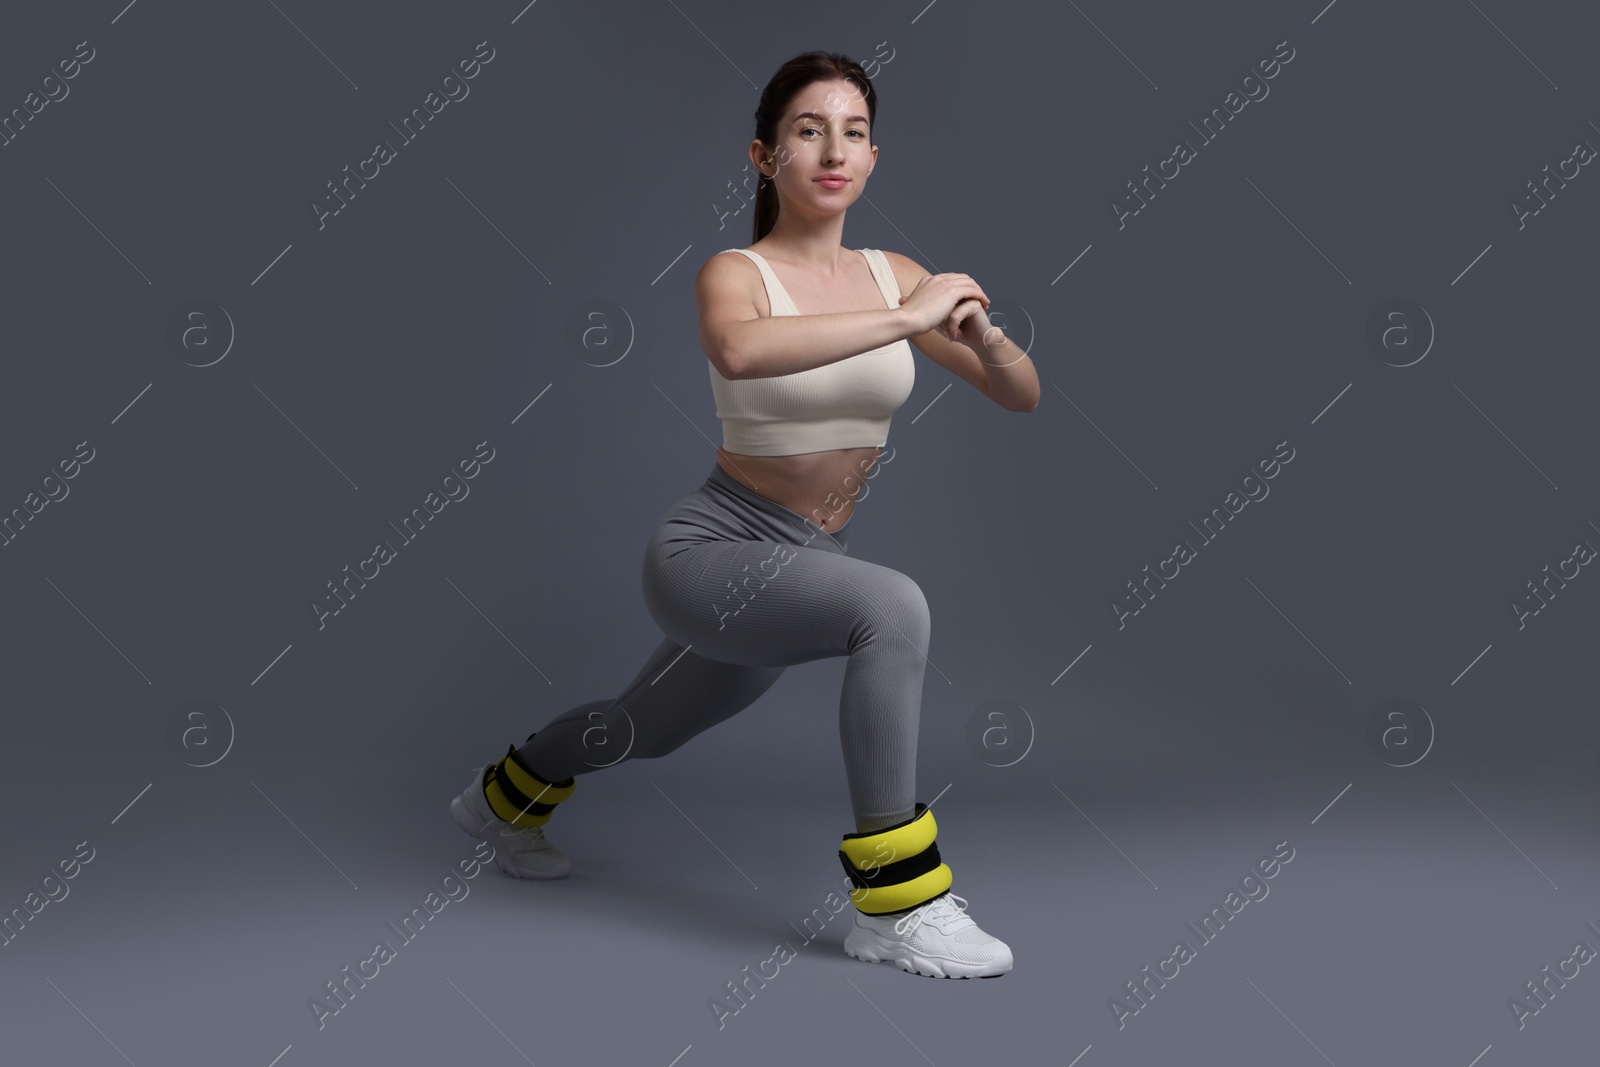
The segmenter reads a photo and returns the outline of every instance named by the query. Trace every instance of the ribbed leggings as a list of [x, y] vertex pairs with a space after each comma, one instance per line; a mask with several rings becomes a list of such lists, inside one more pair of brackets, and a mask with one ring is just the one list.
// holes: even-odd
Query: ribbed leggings
[[552, 718], [518, 750], [524, 765], [552, 783], [634, 759], [661, 757], [752, 704], [791, 665], [839, 655], [848, 657], [839, 704], [840, 738], [857, 833], [905, 822], [914, 814], [916, 752], [931, 615], [919, 584], [900, 571], [847, 556], [847, 525], [832, 533], [740, 483], [714, 463], [705, 483], [671, 506], [649, 541], [643, 557], [642, 588], [647, 609], [665, 636], [617, 697], [582, 704]]

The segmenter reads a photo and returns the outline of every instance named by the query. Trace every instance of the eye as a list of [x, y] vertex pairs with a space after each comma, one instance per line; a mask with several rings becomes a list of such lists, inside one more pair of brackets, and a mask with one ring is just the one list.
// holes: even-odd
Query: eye
[[[800, 135], [804, 140], [804, 135], [809, 132], [821, 132], [820, 128], [813, 126], [808, 126], [801, 129]], [[852, 128], [846, 132], [855, 135], [860, 138], [865, 139], [867, 135], [865, 132], [859, 129]]]

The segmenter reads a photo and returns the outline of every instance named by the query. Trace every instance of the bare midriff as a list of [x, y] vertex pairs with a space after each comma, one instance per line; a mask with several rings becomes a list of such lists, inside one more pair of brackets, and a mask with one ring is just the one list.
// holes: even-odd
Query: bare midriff
[[[718, 465], [747, 488], [785, 507], [830, 533], [844, 526], [859, 500], [866, 495], [865, 480], [873, 474], [882, 450], [878, 445], [787, 455], [746, 455], [717, 448]], [[863, 253], [845, 257], [836, 278], [823, 277], [771, 256], [760, 240], [750, 247], [768, 261], [795, 306], [826, 308], [830, 311], [875, 310], [888, 306]], [[771, 300], [756, 270], [750, 272], [751, 298], [762, 318], [771, 315]]]
[[729, 475], [754, 492], [778, 503], [830, 533], [844, 526], [858, 502], [865, 494], [865, 481], [871, 477], [882, 450], [875, 445], [792, 455], [766, 456], [737, 454], [718, 448], [717, 463]]

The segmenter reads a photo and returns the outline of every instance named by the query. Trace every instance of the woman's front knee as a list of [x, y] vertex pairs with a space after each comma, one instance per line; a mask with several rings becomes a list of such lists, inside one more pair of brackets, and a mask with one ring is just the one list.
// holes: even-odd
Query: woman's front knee
[[920, 650], [925, 652], [931, 635], [931, 612], [925, 595], [917, 582], [901, 572], [889, 571], [879, 582], [875, 582], [870, 590], [869, 602], [874, 620], [890, 625]]

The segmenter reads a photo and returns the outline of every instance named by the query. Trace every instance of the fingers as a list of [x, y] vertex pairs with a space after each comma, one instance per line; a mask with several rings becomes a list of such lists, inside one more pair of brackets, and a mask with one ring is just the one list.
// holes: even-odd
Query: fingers
[[946, 321], [941, 331], [949, 340], [959, 340], [962, 322], [977, 313], [981, 305], [977, 298], [968, 298], [958, 303]]
[[945, 276], [953, 281], [961, 292], [969, 295], [980, 300], [986, 309], [989, 305], [989, 299], [980, 286], [968, 275], [961, 273], [953, 273]]
[[961, 331], [961, 324], [966, 318], [970, 317], [970, 310], [963, 310], [959, 305], [955, 312], [953, 312], [948, 322], [948, 332], [952, 338], [959, 338]]
[[902, 295], [899, 302], [903, 305], [926, 286], [936, 303], [942, 304], [947, 296], [952, 302], [942, 321], [936, 321], [930, 328], [949, 340], [959, 342], [961, 323], [979, 309], [987, 311], [991, 300], [978, 284], [968, 275], [960, 273], [931, 274], [919, 280], [911, 296]]
[[990, 300], [979, 285], [968, 274], [953, 272], [929, 276], [924, 282], [940, 281], [945, 284], [955, 285], [960, 291], [981, 301], [985, 309], [989, 308]]

